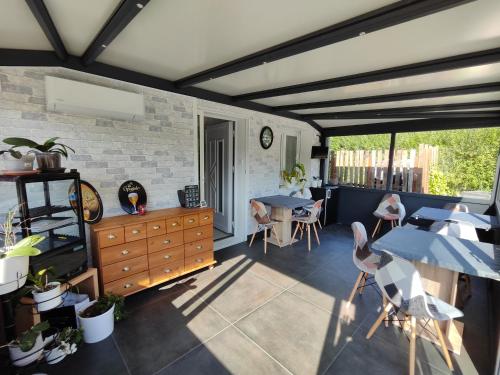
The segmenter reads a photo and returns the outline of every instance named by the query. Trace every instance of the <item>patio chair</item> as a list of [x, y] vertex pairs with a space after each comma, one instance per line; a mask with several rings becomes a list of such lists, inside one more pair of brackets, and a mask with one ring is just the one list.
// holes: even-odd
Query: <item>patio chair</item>
[[267, 230], [270, 229], [275, 236], [279, 246], [281, 247], [281, 245], [274, 225], [278, 223], [277, 221], [272, 221], [266, 209], [265, 205], [261, 202], [255, 200], [251, 200], [251, 209], [252, 215], [255, 219], [257, 223], [256, 228], [252, 236], [249, 246], [250, 247], [252, 246], [256, 233], [264, 229], [264, 253], [267, 254]]
[[375, 280], [388, 302], [379, 316], [368, 332], [366, 338], [370, 339], [383, 320], [391, 311], [396, 313], [400, 312], [404, 314], [404, 322], [402, 326], [409, 320], [410, 324], [409, 374], [413, 375], [415, 371], [416, 333], [417, 318], [427, 320], [426, 324], [432, 320], [447, 365], [453, 372], [453, 367], [444, 338], [439, 325], [439, 321], [451, 320], [463, 316], [461, 311], [439, 299], [426, 293], [423, 287], [421, 278], [419, 273], [412, 263], [383, 251], [375, 276]]
[[368, 245], [368, 240], [366, 230], [363, 224], [359, 222], [353, 222], [351, 225], [354, 237], [353, 262], [360, 271], [353, 288], [347, 303], [347, 307], [349, 307], [357, 291], [359, 290], [359, 294], [361, 295], [365, 287], [367, 280], [374, 275], [377, 269], [377, 266], [380, 260], [380, 256], [371, 252], [371, 251]]
[[382, 227], [384, 221], [390, 222], [392, 228], [397, 225], [401, 225], [401, 221], [402, 221], [400, 208], [402, 204], [400, 198], [398, 194], [390, 194], [385, 194], [382, 200], [377, 208], [373, 213], [378, 219], [376, 225], [372, 234], [372, 239], [379, 233]]
[[300, 215], [296, 215], [292, 216], [292, 223], [294, 220], [297, 224], [293, 235], [290, 244], [293, 244], [296, 235], [299, 228], [303, 231], [302, 226], [306, 226], [308, 241], [308, 251], [312, 250], [311, 249], [311, 236], [310, 234], [312, 225], [314, 230], [317, 243], [320, 245], [319, 237], [317, 231], [316, 224], [318, 221], [318, 212], [321, 208], [324, 199], [322, 199], [315, 202], [311, 209], [307, 210], [304, 214]]
[[444, 209], [457, 212], [461, 212], [468, 213], [469, 211], [469, 209], [467, 205], [459, 203], [448, 203], [442, 208]]

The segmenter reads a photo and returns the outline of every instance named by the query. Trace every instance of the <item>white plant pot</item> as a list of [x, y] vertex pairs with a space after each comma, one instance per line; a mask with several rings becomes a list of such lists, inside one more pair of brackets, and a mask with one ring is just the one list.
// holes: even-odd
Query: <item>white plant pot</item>
[[14, 366], [19, 367], [25, 366], [32, 363], [38, 359], [42, 354], [44, 343], [41, 334], [39, 334], [32, 349], [28, 351], [24, 352], [17, 346], [9, 346], [9, 353], [11, 361]]
[[312, 180], [311, 183], [311, 187], [315, 188], [318, 187], [318, 182], [316, 180]]
[[48, 364], [55, 364], [61, 361], [65, 358], [67, 354], [62, 350], [58, 347], [49, 350], [45, 350], [44, 353], [45, 358]]
[[[103, 340], [113, 333], [114, 327], [114, 314], [115, 304], [110, 309], [103, 314], [98, 316], [89, 318], [85, 318], [80, 316], [80, 311], [77, 315], [78, 317], [79, 327], [83, 329], [83, 335], [85, 343], [95, 343]], [[94, 301], [86, 307], [86, 308], [92, 305], [98, 301]]]
[[60, 282], [51, 282], [47, 285], [54, 285], [55, 287], [45, 292], [38, 292], [34, 291], [32, 292], [36, 307], [39, 312], [50, 310], [62, 304], [62, 300]]
[[27, 154], [29, 155], [24, 155], [19, 159], [14, 158], [10, 156], [4, 158], [3, 163], [4, 167], [3, 169], [11, 171], [26, 171], [33, 170], [33, 166], [35, 158], [34, 154]]
[[29, 256], [22, 256], [20, 257], [13, 257], [0, 259], [0, 295], [6, 294], [16, 290], [22, 287], [26, 283], [27, 275], [29, 271]]

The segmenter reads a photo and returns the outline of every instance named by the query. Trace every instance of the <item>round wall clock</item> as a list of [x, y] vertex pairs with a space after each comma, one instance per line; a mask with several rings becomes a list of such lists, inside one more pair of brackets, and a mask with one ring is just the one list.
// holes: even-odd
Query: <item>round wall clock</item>
[[[83, 180], [80, 181], [80, 186], [82, 198], [82, 204], [84, 221], [89, 224], [93, 224], [98, 223], [101, 219], [103, 215], [103, 205], [100, 197], [98, 193], [94, 187], [89, 183]], [[75, 185], [71, 184], [68, 191], [69, 199], [70, 203], [74, 210], [76, 210], [78, 206], [77, 200], [77, 195], [75, 189]]]
[[120, 187], [118, 193], [120, 203], [123, 210], [128, 213], [134, 215], [139, 214], [139, 206], [146, 206], [147, 202], [147, 197], [146, 192], [143, 186], [136, 181], [130, 180], [123, 183]]
[[269, 149], [271, 146], [273, 142], [273, 133], [271, 128], [267, 126], [263, 127], [260, 133], [260, 142], [261, 146], [265, 149]]

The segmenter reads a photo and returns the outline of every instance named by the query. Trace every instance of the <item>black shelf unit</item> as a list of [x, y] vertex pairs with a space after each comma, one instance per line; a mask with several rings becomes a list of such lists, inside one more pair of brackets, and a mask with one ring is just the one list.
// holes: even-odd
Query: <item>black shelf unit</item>
[[[28, 175], [16, 176], [0, 175], [0, 181], [14, 183], [16, 189], [19, 207], [19, 214], [17, 218], [22, 224], [22, 229], [19, 235], [24, 238], [33, 234], [41, 234], [47, 238], [37, 246], [43, 253], [30, 259], [30, 267], [32, 272], [52, 266], [58, 279], [67, 280], [87, 271], [87, 252], [85, 228], [81, 198], [80, 181], [80, 176], [78, 172], [72, 171], [67, 173], [40, 173]], [[57, 196], [57, 204], [52, 204], [55, 189], [51, 189], [51, 183], [61, 181], [64, 187], [74, 183], [76, 196], [74, 208], [69, 202], [67, 191], [59, 192], [60, 196]], [[43, 196], [44, 204], [30, 207], [30, 196], [36, 193]], [[33, 188], [29, 188], [31, 184], [38, 184]], [[60, 204], [60, 202], [67, 202], [67, 204]], [[64, 233], [69, 229], [69, 233]], [[60, 221], [61, 225], [56, 224]]]

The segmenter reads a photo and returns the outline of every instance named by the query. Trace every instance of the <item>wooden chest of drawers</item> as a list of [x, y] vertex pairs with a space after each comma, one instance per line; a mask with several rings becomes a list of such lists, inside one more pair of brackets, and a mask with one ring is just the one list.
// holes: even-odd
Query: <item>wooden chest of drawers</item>
[[99, 284], [101, 293], [110, 292], [126, 296], [144, 289], [205, 267], [211, 267], [215, 264], [213, 250], [213, 210], [208, 208], [198, 209], [173, 208], [153, 211], [143, 216], [137, 216], [127, 215], [105, 218], [98, 224], [91, 226], [91, 234], [93, 257], [94, 262], [99, 272]]

